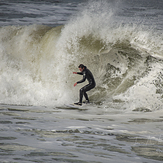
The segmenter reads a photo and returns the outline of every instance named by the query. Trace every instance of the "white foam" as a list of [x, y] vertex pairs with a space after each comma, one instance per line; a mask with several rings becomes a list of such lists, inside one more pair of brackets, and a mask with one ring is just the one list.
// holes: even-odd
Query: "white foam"
[[[77, 16], [72, 18], [64, 27], [48, 28], [50, 27], [34, 25], [14, 27], [16, 26], [2, 27], [0, 30], [0, 55], [2, 59], [0, 66], [0, 80], [1, 84], [0, 93], [0, 102], [10, 104], [39, 105], [61, 105], [65, 103], [70, 103], [78, 100], [78, 90], [81, 85], [74, 88], [73, 85], [77, 80], [80, 80], [80, 76], [76, 76], [72, 74], [73, 71], [77, 71], [78, 64], [83, 63], [92, 71], [96, 79], [97, 87], [91, 94], [101, 100], [105, 99], [105, 100], [110, 102], [110, 95], [117, 95], [113, 98], [121, 99], [129, 103], [125, 106], [130, 109], [145, 106], [150, 109], [157, 109], [161, 104], [160, 95], [155, 93], [157, 89], [153, 81], [157, 79], [162, 67], [161, 63], [154, 63], [152, 68], [146, 76], [135, 81], [134, 85], [126, 89], [122, 92], [118, 91], [126, 84], [124, 84], [128, 79], [132, 79], [134, 75], [139, 78], [139, 66], [144, 66], [145, 59], [149, 55], [156, 57], [157, 56], [162, 56], [162, 46], [161, 44], [162, 36], [150, 29], [145, 29], [140, 25], [126, 25], [115, 21], [116, 3], [112, 6], [105, 1], [97, 2], [90, 1], [81, 11]], [[125, 76], [125, 74], [128, 70], [128, 63], [129, 61], [127, 57], [118, 53], [118, 47], [116, 50], [116, 44], [135, 49], [143, 59], [142, 62], [138, 61], [138, 66], [134, 68]], [[111, 77], [117, 79], [115, 77], [124, 78], [117, 88], [111, 90], [106, 82], [104, 83], [107, 72], [106, 67], [108, 63], [118, 69], [116, 72], [112, 72]], [[146, 70], [145, 66], [144, 69], [141, 73]], [[121, 50], [125, 52], [125, 48]]]

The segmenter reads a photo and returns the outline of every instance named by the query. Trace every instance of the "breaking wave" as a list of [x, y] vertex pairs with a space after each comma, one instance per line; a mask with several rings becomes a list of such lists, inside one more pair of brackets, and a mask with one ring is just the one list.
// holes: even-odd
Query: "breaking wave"
[[[73, 85], [80, 77], [71, 73], [77, 71], [77, 67], [81, 63], [85, 64], [93, 73], [97, 84], [96, 88], [89, 92], [90, 99], [96, 104], [108, 107], [118, 108], [132, 110], [147, 110], [151, 111], [161, 109], [163, 93], [163, 78], [162, 73], [163, 61], [163, 57], [162, 53], [163, 49], [162, 43], [163, 39], [163, 35], [156, 31], [139, 24], [127, 24], [115, 21], [114, 10], [107, 4], [102, 4], [98, 2], [91, 2], [75, 17], [73, 17], [65, 26], [51, 27], [38, 25], [22, 26], [5, 26], [0, 28], [0, 54], [1, 58], [0, 71], [0, 102], [6, 104], [29, 105], [60, 105], [78, 100], [78, 90], [81, 86], [73, 87]], [[101, 5], [105, 6], [101, 11]]]

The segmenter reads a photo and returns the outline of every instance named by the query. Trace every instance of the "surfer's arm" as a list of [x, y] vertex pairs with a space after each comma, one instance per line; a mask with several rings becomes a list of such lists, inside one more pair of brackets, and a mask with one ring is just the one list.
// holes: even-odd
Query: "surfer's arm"
[[82, 75], [84, 74], [81, 72], [73, 72], [73, 74], [77, 74]]
[[84, 74], [81, 72], [77, 72], [77, 74], [82, 75]]
[[[73, 72], [73, 74], [79, 74], [79, 75], [83, 75], [83, 79], [77, 82], [74, 84], [74, 88], [78, 83], [81, 83], [85, 81], [84, 76], [82, 72]], [[84, 79], [84, 80], [83, 79]]]
[[77, 82], [77, 84], [84, 82], [86, 79], [86, 75], [87, 74], [83, 73], [83, 79]]

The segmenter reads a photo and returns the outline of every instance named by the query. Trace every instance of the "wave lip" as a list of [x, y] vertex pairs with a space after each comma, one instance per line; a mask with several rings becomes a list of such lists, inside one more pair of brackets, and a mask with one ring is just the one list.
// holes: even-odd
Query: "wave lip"
[[[162, 87], [162, 41], [163, 35], [158, 32], [139, 24], [125, 24], [122, 22], [116, 22], [116, 10], [114, 10], [104, 0], [100, 3], [91, 1], [79, 14], [74, 17], [64, 26], [52, 27], [39, 25], [21, 26], [8, 26], [0, 28], [0, 54], [1, 58], [0, 71], [0, 81], [1, 85], [0, 92], [0, 103], [27, 105], [61, 105], [65, 103], [70, 103], [78, 100], [78, 91], [79, 87], [73, 88], [73, 83], [78, 80], [78, 76], [74, 76], [72, 72], [77, 70], [77, 66], [81, 63], [85, 64], [93, 73], [95, 77], [97, 85], [95, 89], [89, 92], [90, 99], [98, 105], [100, 104], [121, 109], [136, 110], [140, 110], [144, 108], [151, 111], [161, 109], [163, 92]], [[100, 10], [103, 5], [104, 7]]]

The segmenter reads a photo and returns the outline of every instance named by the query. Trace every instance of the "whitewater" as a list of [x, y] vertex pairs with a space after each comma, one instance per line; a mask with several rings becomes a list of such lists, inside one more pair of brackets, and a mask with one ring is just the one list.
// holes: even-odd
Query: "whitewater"
[[[162, 31], [163, 23], [163, 3], [158, 0], [144, 0], [146, 1], [135, 0], [128, 2], [124, 0], [114, 1], [110, 0], [94, 1], [75, 1], [71, 0], [65, 1], [30, 1], [32, 0], [16, 1], [9, 0], [0, 2], [0, 10], [1, 14], [0, 25], [0, 129], [0, 161], [3, 162], [79, 162], [83, 163], [92, 162], [110, 162], [121, 163], [122, 159], [126, 162], [138, 162], [158, 163], [163, 161], [163, 130], [162, 126], [163, 116], [163, 83], [163, 35]], [[72, 73], [78, 70], [78, 65], [82, 63], [87, 66], [93, 74], [96, 81], [96, 87], [88, 92], [91, 103], [78, 110], [71, 109], [67, 109], [64, 104], [77, 102], [79, 97], [79, 89], [86, 84], [86, 82], [75, 87], [72, 85], [82, 77]]]

